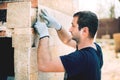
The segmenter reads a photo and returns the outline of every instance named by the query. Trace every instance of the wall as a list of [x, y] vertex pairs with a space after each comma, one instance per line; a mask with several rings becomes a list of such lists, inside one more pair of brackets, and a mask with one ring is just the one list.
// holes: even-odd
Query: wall
[[[35, 22], [36, 18], [36, 8], [31, 8], [31, 2], [14, 2], [12, 3], [8, 3], [7, 6], [7, 28], [12, 30], [12, 47], [14, 47], [14, 53], [15, 51], [14, 56], [15, 76], [15, 80], [37, 80], [38, 78], [37, 61], [37, 54], [36, 49], [38, 48], [34, 47], [33, 46], [33, 45], [35, 34], [33, 30], [32, 25]], [[34, 54], [34, 58], [33, 56]]]
[[[37, 9], [36, 7], [32, 8], [34, 7], [31, 8], [31, 2], [27, 1], [23, 2], [18, 2], [8, 3], [7, 6], [7, 28], [11, 29], [12, 31], [12, 39], [13, 37], [12, 46], [14, 47], [15, 53], [14, 57], [15, 69], [15, 80], [62, 80], [64, 74], [62, 73], [46, 73], [38, 71], [37, 66], [37, 49], [39, 38], [38, 40], [38, 35], [35, 33], [33, 28], [32, 27], [36, 19]], [[69, 15], [72, 15], [74, 12], [75, 7], [74, 9], [73, 7], [73, 0], [67, 1], [69, 0], [66, 0], [64, 4], [62, 0], [41, 0], [39, 2], [38, 10], [45, 8], [51, 15], [55, 17], [58, 22], [62, 24], [63, 28], [64, 27], [67, 31], [71, 25], [72, 16]], [[75, 50], [63, 44], [59, 39], [55, 30], [53, 29], [49, 29], [50, 37], [50, 50], [52, 54], [52, 57], [59, 56], [63, 54], [67, 54], [72, 51]], [[54, 6], [53, 2], [54, 3], [61, 3]], [[59, 6], [63, 5], [62, 6], [62, 7]], [[63, 8], [64, 5], [64, 10]]]
[[79, 2], [78, 1], [80, 0], [63, 0], [65, 1], [59, 0], [39, 0], [39, 4], [50, 8], [54, 10], [56, 10], [68, 15], [72, 16], [74, 12], [78, 10], [79, 9], [78, 4], [79, 6]]

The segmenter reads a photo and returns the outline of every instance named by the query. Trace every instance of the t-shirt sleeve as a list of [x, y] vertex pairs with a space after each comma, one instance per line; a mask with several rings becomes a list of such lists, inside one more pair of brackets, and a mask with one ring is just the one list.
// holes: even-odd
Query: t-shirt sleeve
[[61, 56], [60, 57], [61, 60], [65, 69], [68, 74], [68, 76], [73, 76], [83, 71], [85, 66], [84, 67], [85, 63], [84, 65], [84, 59], [82, 54], [81, 54], [77, 51], [72, 53], [71, 53], [67, 55]]

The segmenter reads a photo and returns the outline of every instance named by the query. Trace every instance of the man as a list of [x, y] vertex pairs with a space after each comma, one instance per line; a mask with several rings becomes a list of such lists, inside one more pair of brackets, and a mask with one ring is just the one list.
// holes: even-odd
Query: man
[[[93, 13], [89, 11], [84, 11], [78, 12], [73, 15], [72, 25], [69, 30], [71, 33], [71, 35], [69, 35], [63, 27], [52, 17], [48, 14], [46, 10], [41, 10], [41, 12], [40, 16], [44, 19], [45, 23], [38, 20], [37, 21], [35, 25], [36, 26], [34, 26], [38, 33], [40, 38], [38, 48], [38, 68], [40, 71], [49, 72], [65, 72], [64, 80], [101, 80], [101, 68], [103, 64], [102, 53], [101, 49], [99, 45], [93, 42], [95, 34], [96, 34], [98, 27], [98, 20], [97, 16]], [[63, 43], [70, 46], [77, 49], [75, 50], [77, 51], [72, 52], [67, 55], [62, 56], [54, 58], [51, 58], [51, 54], [49, 50], [49, 35], [47, 27], [51, 27], [55, 28], [57, 32], [59, 37]]]

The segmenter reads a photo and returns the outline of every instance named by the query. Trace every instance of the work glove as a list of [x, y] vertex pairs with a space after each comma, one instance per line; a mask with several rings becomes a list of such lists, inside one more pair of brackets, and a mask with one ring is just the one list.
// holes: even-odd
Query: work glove
[[46, 22], [47, 20], [46, 24], [48, 28], [52, 28], [52, 27], [56, 29], [56, 30], [60, 30], [62, 27], [53, 17], [49, 15], [47, 11], [45, 9], [43, 10], [42, 8], [41, 12], [40, 17], [44, 19]]
[[34, 27], [38, 34], [40, 39], [45, 37], [49, 37], [49, 34], [48, 29], [45, 23], [44, 22], [40, 22], [40, 20], [37, 20], [37, 21], [34, 26]]

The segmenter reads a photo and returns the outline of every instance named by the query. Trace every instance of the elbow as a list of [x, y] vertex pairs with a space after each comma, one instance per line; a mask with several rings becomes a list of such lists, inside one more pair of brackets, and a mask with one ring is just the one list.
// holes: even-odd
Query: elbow
[[67, 43], [68, 45], [71, 40], [72, 39], [70, 39], [66, 40], [63, 40], [63, 43], [67, 45]]
[[48, 62], [44, 62], [42, 63], [38, 63], [38, 71], [45, 72], [49, 72], [49, 67], [48, 67], [50, 63]]
[[49, 72], [47, 70], [47, 66], [42, 65], [38, 65], [38, 71], [47, 72]]
[[62, 40], [63, 43], [66, 44], [70, 41], [68, 40]]

